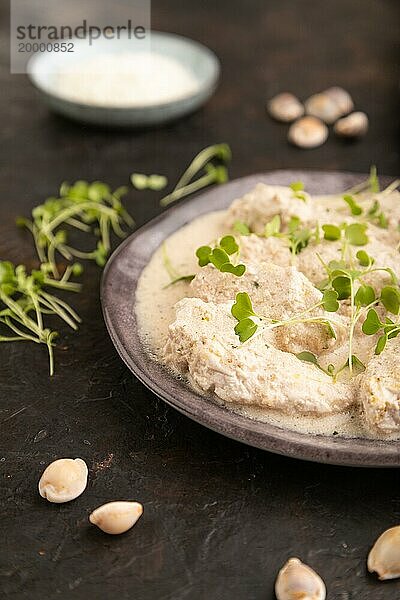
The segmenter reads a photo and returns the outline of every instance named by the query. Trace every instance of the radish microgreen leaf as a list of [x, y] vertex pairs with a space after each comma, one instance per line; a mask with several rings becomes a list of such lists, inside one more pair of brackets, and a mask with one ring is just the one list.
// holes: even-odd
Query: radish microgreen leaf
[[249, 226], [245, 223], [240, 221], [236, 221], [233, 226], [233, 230], [241, 235], [247, 236], [251, 234], [251, 232]]
[[351, 211], [352, 215], [357, 216], [361, 215], [363, 211], [362, 210], [361, 206], [357, 203], [352, 195], [346, 194], [343, 197], [343, 199], [348, 205]]
[[247, 267], [243, 264], [234, 265], [231, 261], [230, 256], [235, 254], [239, 251], [239, 247], [234, 237], [230, 235], [227, 235], [220, 239], [217, 245], [212, 250], [211, 246], [202, 246], [196, 250], [196, 255], [198, 259], [198, 263], [201, 268], [211, 263], [221, 272], [230, 273], [238, 277], [242, 276], [245, 272]]

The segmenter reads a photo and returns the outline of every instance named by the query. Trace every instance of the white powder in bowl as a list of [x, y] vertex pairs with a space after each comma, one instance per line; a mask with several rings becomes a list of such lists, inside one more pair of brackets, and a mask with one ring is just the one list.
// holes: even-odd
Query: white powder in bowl
[[67, 67], [63, 72], [58, 74], [55, 83], [55, 92], [60, 96], [68, 100], [85, 104], [107, 107], [135, 107], [162, 104], [178, 100], [191, 95], [197, 91], [199, 87], [198, 82], [190, 70], [174, 58], [151, 52], [130, 52], [117, 54], [101, 54]]

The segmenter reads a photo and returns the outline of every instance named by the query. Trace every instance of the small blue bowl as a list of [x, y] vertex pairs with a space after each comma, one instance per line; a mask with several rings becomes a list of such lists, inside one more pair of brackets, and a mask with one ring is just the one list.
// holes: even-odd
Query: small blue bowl
[[[178, 60], [195, 78], [199, 82], [196, 91], [182, 98], [165, 103], [130, 107], [100, 106], [70, 101], [57, 93], [56, 75], [66, 63], [71, 64], [71, 56], [67, 57], [61, 53], [47, 52], [35, 54], [29, 61], [27, 69], [30, 80], [39, 91], [50, 108], [54, 111], [75, 120], [95, 125], [125, 127], [146, 127], [159, 125], [179, 118], [196, 110], [208, 100], [216, 89], [220, 73], [220, 63], [216, 55], [204, 45], [184, 37], [169, 33], [151, 31], [151, 47], [152, 51]], [[95, 44], [98, 52], [116, 52], [133, 51], [130, 40], [118, 40], [118, 44], [113, 48], [109, 40], [100, 40]], [[85, 40], [74, 40], [75, 54], [73, 60], [81, 61], [91, 52]]]

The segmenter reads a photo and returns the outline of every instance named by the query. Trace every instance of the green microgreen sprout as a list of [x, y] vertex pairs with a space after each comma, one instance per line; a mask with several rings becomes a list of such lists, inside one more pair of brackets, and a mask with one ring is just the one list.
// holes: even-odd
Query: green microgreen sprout
[[138, 173], [133, 173], [130, 178], [132, 184], [135, 189], [140, 190], [148, 189], [154, 191], [159, 191], [165, 188], [168, 183], [168, 180], [165, 176], [156, 174], [152, 174], [148, 176], [144, 174]]
[[[349, 359], [340, 367], [337, 370], [333, 364], [328, 364], [326, 368], [320, 365], [317, 357], [312, 353], [308, 351], [304, 351], [295, 355], [298, 359], [304, 362], [308, 362], [315, 365], [319, 369], [332, 378], [335, 383], [338, 377], [345, 369], [349, 367]], [[362, 362], [356, 355], [352, 355], [351, 360], [352, 370], [354, 374], [358, 374], [365, 371], [365, 366]]]
[[356, 257], [360, 265], [364, 267], [369, 267], [374, 264], [375, 260], [375, 259], [368, 254], [365, 250], [360, 250], [356, 253]]
[[256, 333], [260, 319], [254, 311], [250, 297], [246, 292], [238, 292], [236, 296], [235, 302], [232, 306], [231, 311], [232, 316], [238, 321], [234, 329], [236, 335], [238, 335], [241, 343], [243, 343], [252, 337]]
[[234, 237], [230, 235], [227, 235], [220, 239], [217, 245], [213, 248], [210, 246], [202, 246], [197, 249], [196, 254], [199, 266], [203, 267], [211, 263], [221, 272], [228, 272], [239, 277], [245, 273], [246, 269], [245, 264], [238, 264], [236, 265], [232, 263], [230, 257], [238, 253], [239, 247]]
[[334, 241], [341, 240], [349, 242], [352, 245], [360, 246], [368, 243], [368, 238], [366, 234], [367, 225], [364, 223], [353, 223], [349, 225], [345, 224], [340, 225], [326, 224], [322, 225], [322, 229], [324, 233], [324, 239], [328, 241]]
[[351, 256], [351, 251], [350, 246], [362, 246], [367, 244], [369, 240], [366, 232], [368, 227], [366, 223], [357, 223], [348, 224], [344, 223], [340, 225], [332, 224], [326, 224], [322, 225], [322, 230], [324, 235], [324, 239], [328, 241], [341, 241], [341, 256], [343, 262], [347, 256]]
[[264, 229], [264, 237], [268, 238], [271, 237], [276, 236], [276, 237], [280, 236], [281, 230], [281, 220], [280, 215], [276, 215], [270, 220], [272, 221], [267, 222]]
[[[383, 304], [387, 310], [394, 312], [397, 306], [396, 301], [398, 293], [396, 275], [390, 267], [374, 267], [374, 258], [364, 250], [358, 250], [356, 254], [359, 268], [355, 266], [349, 245], [361, 246], [369, 240], [366, 234], [366, 224], [355, 223], [350, 225], [343, 224], [339, 227], [335, 225], [323, 225], [324, 239], [331, 240], [341, 239], [342, 243], [342, 261], [332, 261], [327, 264], [319, 257], [327, 273], [328, 278], [322, 284], [322, 289], [334, 289], [338, 295], [338, 300], [345, 300], [350, 299], [350, 305], [349, 354], [347, 365], [351, 374], [354, 366], [353, 355], [353, 340], [355, 328], [359, 319], [379, 303]], [[386, 286], [378, 297], [374, 289], [363, 280], [365, 276], [374, 272], [384, 272], [388, 274], [394, 286]], [[369, 320], [367, 315], [367, 325], [361, 329], [367, 334]], [[384, 348], [382, 338], [379, 348]], [[344, 254], [347, 254], [348, 261], [344, 260]], [[373, 309], [370, 319], [374, 316], [375, 312]]]
[[233, 230], [241, 235], [247, 236], [251, 234], [251, 231], [249, 227], [246, 223], [239, 221], [235, 221], [235, 222], [233, 226]]
[[303, 351], [295, 355], [299, 360], [313, 364], [318, 368], [325, 373], [330, 375], [331, 373], [326, 370], [319, 364], [318, 359], [315, 354], [309, 351]]
[[327, 327], [330, 337], [336, 338], [335, 326], [340, 326], [340, 324], [334, 320], [323, 316], [308, 316], [309, 313], [320, 307], [324, 308], [327, 312], [336, 312], [340, 306], [337, 300], [337, 295], [333, 290], [329, 290], [324, 293], [320, 302], [296, 315], [284, 320], [278, 320], [255, 313], [250, 296], [245, 292], [240, 292], [236, 294], [235, 301], [231, 309], [231, 313], [238, 322], [234, 330], [241, 343], [243, 343], [250, 339], [257, 331], [261, 325], [261, 331], [271, 330], [277, 327], [286, 326], [290, 326], [302, 323], [315, 323]]
[[[312, 238], [313, 234], [316, 235], [311, 229], [302, 227], [300, 219], [297, 217], [291, 217], [288, 226], [289, 233], [288, 238], [289, 246], [292, 256], [293, 256], [301, 252], [309, 243]], [[316, 229], [319, 229], [318, 225]]]
[[[228, 181], [228, 171], [226, 165], [231, 159], [231, 150], [227, 144], [217, 144], [203, 149], [192, 161], [177, 183], [173, 191], [161, 199], [160, 204], [165, 207], [178, 200], [213, 184], [222, 184]], [[198, 173], [205, 171], [198, 179], [192, 180]], [[212, 163], [215, 159], [218, 164]]]
[[371, 165], [370, 170], [369, 177], [365, 180], [354, 186], [346, 191], [346, 194], [351, 195], [359, 194], [365, 192], [376, 193], [380, 193], [380, 188], [379, 179], [377, 173], [377, 169], [375, 165]]
[[388, 228], [388, 218], [381, 209], [379, 201], [375, 199], [370, 209], [368, 210], [367, 215], [370, 221], [371, 221], [381, 228], [386, 229]]
[[368, 237], [366, 234], [367, 224], [363, 223], [352, 223], [352, 224], [344, 226], [344, 232], [345, 238], [351, 245], [356, 246], [362, 246], [368, 244]]
[[[112, 231], [119, 237], [124, 237], [125, 233], [122, 229], [123, 223], [131, 227], [135, 223], [122, 205], [121, 198], [127, 191], [127, 187], [121, 187], [113, 192], [107, 184], [100, 182], [89, 183], [85, 181], [78, 181], [71, 185], [67, 183], [61, 184], [58, 198], [49, 198], [42, 204], [35, 207], [32, 211], [32, 220], [21, 218], [17, 219], [17, 225], [26, 227], [32, 234], [40, 262], [49, 265], [54, 278], [59, 278], [56, 254], [58, 253], [68, 261], [72, 261], [76, 258], [94, 260], [100, 266], [104, 266], [111, 248], [110, 237]], [[68, 242], [68, 231], [71, 227], [92, 234], [98, 239], [95, 248], [90, 251], [85, 251], [72, 247]]]
[[380, 186], [379, 179], [377, 173], [377, 167], [373, 164], [370, 169], [370, 172], [368, 182], [368, 186], [369, 190], [373, 193], [379, 193], [380, 191]]
[[310, 363], [314, 365], [323, 372], [329, 376], [334, 378], [335, 372], [335, 368], [333, 364], [329, 364], [326, 369], [321, 366], [317, 358], [312, 352], [308, 351], [303, 351], [294, 355], [301, 361]]
[[361, 207], [355, 200], [353, 196], [349, 194], [345, 194], [342, 199], [346, 202], [350, 209], [352, 215], [357, 216], [361, 215], [363, 213], [363, 209]]
[[308, 245], [313, 237], [317, 240], [319, 240], [319, 225], [313, 230], [302, 226], [301, 221], [298, 216], [292, 216], [288, 224], [288, 232], [282, 232], [281, 219], [279, 215], [275, 215], [270, 221], [266, 223], [264, 230], [264, 237], [277, 237], [286, 240], [289, 249], [293, 257]]
[[167, 251], [167, 247], [165, 241], [162, 246], [162, 258], [164, 267], [168, 274], [170, 278], [170, 282], [163, 287], [167, 288], [179, 282], [189, 282], [193, 280], [195, 276], [194, 274], [186, 275], [181, 275], [173, 266]]
[[[381, 331], [375, 349], [375, 354], [380, 354], [385, 348], [388, 340], [396, 337], [400, 332], [400, 322], [398, 319], [396, 322], [387, 316], [384, 322], [382, 322], [375, 309], [371, 307], [361, 328], [366, 335], [373, 335]], [[398, 317], [400, 309], [400, 292], [398, 287], [390, 286], [386, 286], [381, 289], [380, 301], [388, 312]]]
[[[370, 172], [368, 179], [348, 190], [344, 194], [342, 198], [348, 205], [353, 216], [361, 216], [364, 220], [369, 221], [381, 228], [388, 229], [388, 219], [381, 207], [380, 200], [397, 189], [400, 183], [400, 180], [396, 180], [389, 184], [384, 190], [380, 190], [379, 180], [377, 176], [376, 167], [372, 166]], [[340, 206], [336, 207], [340, 210]], [[372, 205], [371, 202], [371, 195], [372, 197]]]
[[185, 187], [210, 161], [215, 160], [224, 164], [226, 164], [230, 162], [232, 158], [231, 150], [228, 144], [224, 143], [220, 143], [206, 147], [197, 154], [176, 184], [175, 189], [179, 189]]
[[357, 292], [355, 290], [355, 281], [359, 279], [371, 270], [362, 271], [348, 268], [346, 263], [338, 261], [332, 261], [325, 266], [328, 276], [327, 288], [333, 289], [337, 294], [339, 300], [345, 300], [350, 298], [350, 309], [351, 307], [349, 338], [348, 344], [349, 348], [348, 353], [348, 365], [351, 374], [352, 372], [353, 362], [351, 357], [353, 356], [353, 340], [355, 327], [362, 313], [363, 307], [369, 306], [375, 302], [375, 292], [371, 286], [361, 285]]
[[304, 192], [304, 186], [303, 182], [299, 181], [298, 181], [291, 183], [289, 186], [294, 193], [294, 197], [305, 202], [307, 202], [307, 197], [305, 193]]
[[77, 329], [80, 318], [68, 304], [48, 291], [49, 286], [68, 291], [80, 291], [80, 284], [69, 281], [70, 276], [81, 273], [81, 269], [79, 264], [72, 265], [64, 274], [61, 280], [55, 280], [49, 275], [49, 265], [43, 265], [41, 270], [33, 270], [28, 274], [24, 265], [14, 266], [10, 261], [0, 261], [0, 322], [4, 328], [8, 329], [11, 335], [0, 335], [0, 342], [23, 341], [29, 341], [46, 345], [48, 350], [50, 376], [54, 374], [54, 362], [53, 351], [54, 339], [58, 334], [44, 325], [44, 315], [55, 315], [59, 317], [73, 329]]

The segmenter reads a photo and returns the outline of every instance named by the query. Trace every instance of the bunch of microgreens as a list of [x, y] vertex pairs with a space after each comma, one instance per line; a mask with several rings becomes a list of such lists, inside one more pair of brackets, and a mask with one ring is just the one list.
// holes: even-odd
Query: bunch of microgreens
[[[368, 335], [376, 333], [381, 327], [375, 329], [370, 322], [372, 315], [377, 313], [371, 307], [380, 304], [388, 311], [398, 315], [398, 308], [392, 298], [400, 297], [396, 276], [390, 267], [380, 267], [374, 268], [374, 259], [364, 250], [357, 251], [356, 255], [357, 265], [347, 249], [348, 255], [347, 260], [331, 261], [327, 264], [322, 262], [327, 274], [327, 279], [322, 282], [320, 286], [321, 290], [335, 290], [339, 301], [350, 301], [350, 324], [348, 342], [348, 359], [346, 365], [351, 373], [355, 364], [360, 367], [362, 363], [353, 352], [353, 340], [355, 328], [361, 317], [366, 315], [368, 311], [372, 311], [370, 316], [363, 324], [362, 331]], [[384, 286], [378, 295], [372, 286], [365, 282], [365, 277], [374, 272], [384, 272], [388, 274], [392, 285]], [[355, 239], [351, 243], [358, 246], [366, 244], [369, 239], [364, 240], [365, 233], [364, 224], [351, 224], [362, 227], [357, 234]], [[374, 353], [379, 354], [384, 349], [387, 339], [386, 331], [378, 341]], [[348, 241], [345, 237], [342, 246], [342, 255], [346, 255], [344, 250]], [[324, 239], [330, 240], [330, 235]], [[382, 342], [385, 336], [386, 341]]]
[[[226, 165], [231, 159], [231, 151], [229, 146], [224, 143], [211, 146], [205, 148], [194, 158], [177, 183], [173, 191], [161, 199], [160, 204], [165, 207], [172, 203], [213, 184], [220, 184], [225, 183], [228, 179], [228, 173]], [[202, 173], [197, 179], [193, 179], [200, 173]]]
[[[124, 207], [121, 199], [129, 190], [124, 186], [113, 191], [106, 183], [78, 181], [71, 185], [65, 182], [61, 185], [58, 196], [49, 198], [32, 210], [31, 219], [19, 218], [17, 224], [28, 229], [32, 234], [40, 264], [40, 270], [34, 270], [28, 275], [23, 264], [17, 267], [6, 261], [0, 262], [0, 322], [8, 331], [9, 335], [0, 335], [0, 342], [27, 341], [44, 344], [48, 347], [51, 376], [54, 371], [53, 344], [58, 333], [44, 326], [44, 317], [55, 314], [75, 330], [80, 320], [75, 311], [65, 302], [47, 291], [48, 286], [66, 291], [80, 291], [81, 285], [70, 281], [70, 277], [80, 275], [84, 268], [75, 259], [94, 260], [100, 267], [104, 266], [111, 250], [111, 233], [121, 238], [125, 236], [124, 225], [133, 226], [134, 222]], [[223, 183], [229, 178], [225, 164], [232, 158], [229, 146], [225, 144], [219, 144], [203, 149], [193, 160], [180, 179], [172, 193], [160, 200], [163, 207], [175, 201], [214, 183]], [[160, 175], [146, 175], [134, 172], [131, 176], [131, 184], [138, 190], [149, 189], [157, 192], [167, 186], [167, 177]], [[94, 240], [94, 248], [88, 251], [71, 245], [70, 234], [73, 229], [90, 235]], [[61, 270], [58, 260], [61, 256], [65, 265]], [[191, 181], [200, 171], [205, 171], [197, 180]], [[191, 279], [185, 276], [177, 279]]]
[[79, 275], [82, 267], [77, 263], [67, 268], [60, 280], [55, 280], [50, 276], [47, 265], [42, 265], [41, 270], [33, 270], [29, 275], [23, 265], [15, 266], [9, 261], [0, 261], [0, 322], [8, 329], [10, 335], [0, 335], [0, 342], [29, 341], [46, 345], [49, 353], [50, 375], [54, 373], [53, 342], [57, 332], [45, 327], [43, 321], [43, 315], [56, 315], [76, 331], [80, 319], [73, 309], [64, 301], [48, 292], [47, 288], [51, 287], [67, 291], [80, 291], [80, 285], [69, 281], [71, 275]]
[[[198, 191], [213, 184], [221, 184], [228, 181], [228, 171], [226, 165], [230, 162], [232, 157], [231, 150], [228, 144], [224, 143], [207, 146], [196, 155], [179, 179], [174, 188], [171, 192], [160, 200], [160, 205], [166, 207], [172, 203]], [[132, 184], [136, 189], [141, 190], [147, 189], [157, 191], [164, 189], [168, 183], [167, 177], [161, 175], [153, 174], [148, 176], [140, 173], [133, 173], [130, 178]], [[201, 175], [195, 179], [199, 174]]]
[[[49, 198], [42, 204], [35, 207], [32, 211], [32, 220], [21, 218], [17, 221], [18, 225], [25, 226], [31, 231], [40, 262], [48, 266], [56, 279], [60, 276], [57, 264], [57, 252], [69, 263], [76, 258], [93, 260], [100, 266], [104, 266], [111, 249], [110, 238], [111, 230], [119, 237], [124, 237], [123, 224], [130, 226], [134, 224], [133, 220], [122, 205], [121, 197], [128, 192], [126, 187], [121, 187], [112, 192], [107, 184], [100, 182], [89, 183], [85, 181], [78, 181], [71, 185], [65, 182], [61, 185], [58, 197]], [[92, 234], [96, 241], [95, 248], [90, 251], [86, 251], [73, 247], [69, 242], [69, 228], [74, 228], [83, 232]]]
[[[379, 227], [385, 229], [388, 227], [388, 218], [381, 209], [380, 200], [394, 191], [399, 187], [400, 180], [395, 180], [383, 190], [381, 192], [379, 181], [377, 174], [376, 167], [372, 166], [370, 172], [369, 178], [360, 184], [348, 190], [343, 194], [342, 199], [347, 205], [352, 215], [359, 217], [362, 222], [370, 222]], [[336, 206], [337, 210], [341, 210], [345, 207]]]
[[[242, 276], [246, 269], [245, 264], [234, 264], [231, 259], [234, 255], [238, 255], [239, 247], [235, 239], [232, 235], [227, 235], [218, 240], [213, 249], [210, 245], [199, 247], [196, 251], [196, 255], [200, 268], [211, 264], [221, 272], [226, 273], [230, 273], [238, 277]], [[162, 248], [164, 269], [165, 268], [171, 280], [166, 287], [170, 286], [181, 281], [190, 281], [194, 279], [195, 274], [184, 275], [180, 275], [173, 266], [167, 252], [165, 243]]]

